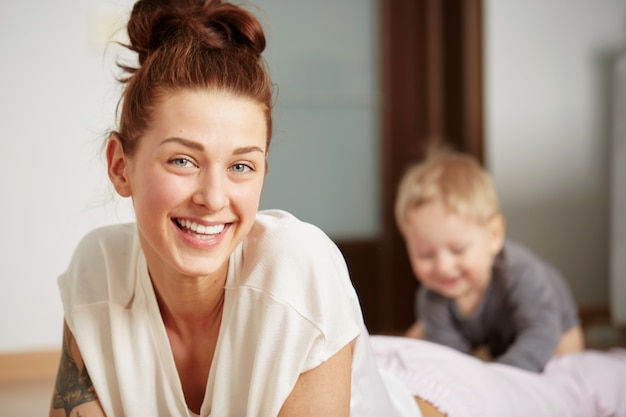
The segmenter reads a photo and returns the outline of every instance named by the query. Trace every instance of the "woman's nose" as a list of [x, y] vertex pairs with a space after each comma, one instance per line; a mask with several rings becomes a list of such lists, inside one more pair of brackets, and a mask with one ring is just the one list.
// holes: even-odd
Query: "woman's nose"
[[216, 212], [228, 205], [227, 180], [224, 175], [222, 175], [218, 172], [211, 172], [207, 171], [200, 176], [197, 184], [197, 188], [192, 199], [194, 203], [205, 207], [212, 212]]

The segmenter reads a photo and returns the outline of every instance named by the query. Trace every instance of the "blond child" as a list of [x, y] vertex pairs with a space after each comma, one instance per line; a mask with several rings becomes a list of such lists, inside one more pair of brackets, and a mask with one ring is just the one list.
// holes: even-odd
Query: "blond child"
[[437, 149], [430, 152], [426, 159], [408, 170], [399, 185], [395, 208], [397, 225], [404, 238], [414, 274], [422, 285], [416, 294], [416, 311], [418, 320], [406, 334], [446, 345], [466, 353], [485, 352], [479, 356], [540, 373], [550, 358], [556, 355], [583, 350], [584, 343], [575, 302], [565, 281], [556, 269], [524, 246], [505, 237], [505, 223], [494, 186], [489, 175], [472, 156], [446, 149]]

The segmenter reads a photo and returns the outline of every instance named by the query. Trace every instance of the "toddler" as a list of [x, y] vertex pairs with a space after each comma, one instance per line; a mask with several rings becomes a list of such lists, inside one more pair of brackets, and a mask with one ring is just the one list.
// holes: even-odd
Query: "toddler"
[[406, 335], [424, 338], [469, 353], [486, 350], [489, 359], [540, 373], [550, 358], [556, 355], [583, 350], [584, 343], [575, 302], [566, 282], [556, 269], [524, 246], [505, 237], [505, 223], [494, 186], [489, 175], [472, 156], [446, 149], [438, 149], [430, 152], [425, 161], [410, 168], [400, 182], [395, 207], [397, 225], [404, 238], [414, 274], [421, 284], [416, 297], [417, 322]]

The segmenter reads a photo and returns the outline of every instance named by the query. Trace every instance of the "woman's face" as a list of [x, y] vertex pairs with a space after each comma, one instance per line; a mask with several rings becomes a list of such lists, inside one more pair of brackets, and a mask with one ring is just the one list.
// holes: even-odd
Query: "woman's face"
[[158, 276], [210, 276], [216, 279], [224, 279], [230, 255], [251, 229], [257, 212], [266, 168], [266, 119], [261, 106], [251, 100], [219, 92], [185, 90], [166, 95], [155, 108], [151, 125], [142, 137], [133, 156], [124, 155], [118, 140], [113, 138], [107, 151], [110, 176], [118, 192], [123, 196], [132, 197], [140, 240], [153, 280]]

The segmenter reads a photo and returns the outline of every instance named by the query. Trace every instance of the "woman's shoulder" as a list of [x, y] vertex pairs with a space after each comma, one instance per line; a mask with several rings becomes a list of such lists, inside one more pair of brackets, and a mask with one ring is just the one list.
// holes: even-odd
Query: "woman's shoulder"
[[340, 251], [333, 241], [319, 227], [303, 221], [287, 212], [279, 210], [259, 211], [255, 225], [243, 244], [241, 254], [238, 261], [238, 285], [261, 289], [286, 302], [300, 304], [296, 300], [303, 297], [313, 301], [315, 293], [322, 298], [334, 292], [335, 296], [330, 298], [344, 297], [353, 290], [345, 261]]
[[136, 238], [136, 227], [134, 223], [121, 224], [102, 226], [92, 230], [85, 234], [79, 242], [75, 250], [70, 263], [70, 269], [84, 267], [94, 270], [93, 269], [100, 267], [104, 267], [107, 261], [121, 262], [131, 254]]
[[277, 255], [295, 257], [300, 260], [317, 258], [323, 254], [341, 256], [339, 250], [336, 245], [328, 235], [318, 227], [310, 223], [301, 220], [292, 214], [282, 210], [266, 210], [258, 213], [256, 221], [245, 243], [248, 248], [254, 247], [256, 255], [271, 258]]
[[300, 219], [294, 215], [286, 211], [277, 209], [259, 211], [257, 215], [255, 224], [252, 231], [251, 236], [256, 237], [266, 237], [270, 235], [274, 238], [279, 237], [292, 238], [297, 235], [304, 235], [304, 237], [309, 237], [329, 243], [330, 239], [319, 227]]
[[87, 303], [101, 301], [109, 297], [108, 293], [111, 287], [109, 281], [110, 277], [120, 277], [120, 280], [124, 279], [134, 258], [133, 254], [136, 252], [136, 227], [134, 223], [98, 227], [84, 235], [77, 245], [67, 269], [64, 273], [59, 276], [58, 281], [62, 293], [68, 301], [72, 300], [76, 303]]
[[86, 233], [79, 241], [76, 251], [87, 250], [91, 250], [98, 248], [104, 250], [115, 247], [132, 245], [132, 242], [136, 234], [136, 223], [124, 223], [120, 224], [100, 226]]

